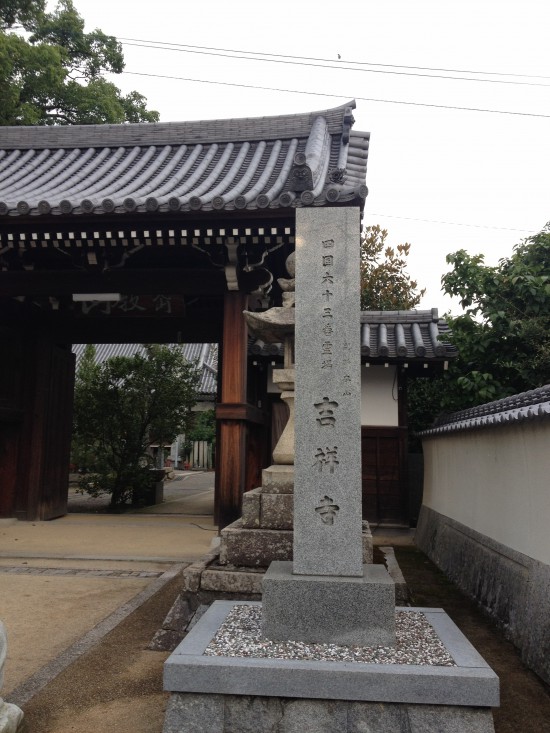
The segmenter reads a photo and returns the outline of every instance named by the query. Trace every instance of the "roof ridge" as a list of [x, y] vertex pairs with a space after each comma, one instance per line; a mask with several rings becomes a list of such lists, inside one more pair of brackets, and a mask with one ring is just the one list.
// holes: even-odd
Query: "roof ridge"
[[355, 99], [330, 109], [304, 113], [270, 116], [170, 122], [49, 126], [0, 126], [0, 149], [27, 149], [93, 147], [181, 144], [186, 143], [190, 144], [261, 139], [265, 137], [287, 139], [297, 136], [309, 135], [312, 124], [317, 117], [323, 117], [327, 123], [329, 133], [342, 132], [346, 112], [350, 113], [356, 106]]
[[362, 310], [360, 316], [361, 323], [392, 323], [415, 322], [439, 322], [439, 317], [437, 308], [419, 310], [415, 309], [387, 310]]

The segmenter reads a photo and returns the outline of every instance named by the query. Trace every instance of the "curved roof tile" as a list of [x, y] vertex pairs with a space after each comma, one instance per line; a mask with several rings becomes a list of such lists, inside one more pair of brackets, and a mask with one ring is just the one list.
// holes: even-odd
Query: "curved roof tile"
[[435, 426], [418, 434], [422, 437], [427, 437], [449, 433], [486, 427], [493, 427], [519, 423], [527, 421], [544, 420], [550, 419], [550, 384], [545, 386], [514, 395], [506, 398], [477, 406], [441, 417], [435, 422]]
[[299, 115], [176, 123], [152, 123], [55, 127], [0, 127], [0, 216], [59, 214], [122, 213], [129, 211], [180, 211], [276, 208], [330, 204], [336, 202], [362, 205], [367, 193], [365, 182], [369, 140], [369, 133], [352, 133], [354, 101], [337, 108]]
[[[377, 363], [384, 362], [399, 363], [420, 361], [424, 362], [435, 362], [447, 360], [457, 356], [458, 351], [447, 339], [450, 329], [445, 320], [439, 319], [437, 309], [425, 310], [412, 309], [397, 311], [363, 311], [360, 316], [361, 352], [363, 362]], [[283, 344], [264, 343], [261, 339], [257, 339], [250, 345], [251, 354], [263, 356], [283, 355]]]
[[458, 353], [456, 348], [447, 339], [450, 330], [445, 320], [439, 319], [437, 309], [425, 310], [413, 310], [399, 311], [362, 311], [361, 316], [361, 355], [369, 361], [383, 360], [400, 361], [429, 361], [454, 358]]

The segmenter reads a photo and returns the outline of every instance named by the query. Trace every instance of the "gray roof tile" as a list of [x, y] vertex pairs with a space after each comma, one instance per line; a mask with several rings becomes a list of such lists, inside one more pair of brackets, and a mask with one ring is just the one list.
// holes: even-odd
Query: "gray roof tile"
[[[201, 380], [199, 386], [199, 393], [203, 395], [217, 395], [217, 381], [218, 349], [217, 344], [206, 344], [192, 343], [181, 345], [182, 352], [187, 362], [194, 362], [201, 371]], [[137, 344], [96, 344], [96, 362], [101, 363], [114, 356], [133, 356], [137, 354], [144, 355], [143, 345]], [[77, 370], [87, 344], [73, 344], [72, 350], [76, 357]]]
[[[450, 330], [445, 320], [439, 319], [437, 309], [423, 310], [411, 310], [395, 311], [361, 311], [360, 321], [361, 347], [362, 361], [376, 363], [384, 362], [399, 363], [420, 361], [425, 362], [444, 361], [457, 356], [457, 350], [447, 339]], [[283, 349], [282, 344], [265, 343], [259, 339], [251, 344], [250, 350], [252, 354], [267, 357], [278, 355], [282, 357]]]
[[365, 311], [361, 313], [361, 354], [367, 361], [384, 360], [412, 361], [417, 360], [427, 361], [454, 358], [457, 354], [457, 350], [446, 338], [449, 333], [448, 323], [438, 317], [438, 309], [424, 310], [411, 310], [397, 311]]
[[502, 399], [443, 416], [436, 421], [434, 427], [420, 433], [422, 437], [444, 434], [460, 431], [507, 425], [538, 420], [550, 419], [550, 384], [545, 386], [518, 394]]
[[352, 131], [354, 101], [336, 108], [298, 115], [193, 122], [45, 127], [0, 127], [0, 216], [145, 212], [183, 212], [273, 208], [350, 203], [362, 205], [367, 194], [365, 182], [370, 134]]

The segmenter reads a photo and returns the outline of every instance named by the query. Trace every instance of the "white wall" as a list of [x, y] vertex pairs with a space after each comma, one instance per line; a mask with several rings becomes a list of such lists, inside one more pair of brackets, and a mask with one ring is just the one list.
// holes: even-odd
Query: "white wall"
[[[368, 367], [362, 365], [361, 370], [361, 425], [380, 426], [398, 426], [398, 398], [396, 366], [390, 366], [386, 367], [377, 365]], [[268, 393], [280, 393], [281, 391], [272, 381], [273, 368], [269, 366], [267, 389]]]
[[376, 426], [398, 426], [398, 396], [396, 366], [373, 366], [367, 367], [362, 365], [361, 370], [361, 424]]
[[459, 432], [426, 438], [423, 442], [425, 471], [423, 503], [434, 510], [540, 562], [550, 564], [550, 421], [538, 420], [517, 425]]

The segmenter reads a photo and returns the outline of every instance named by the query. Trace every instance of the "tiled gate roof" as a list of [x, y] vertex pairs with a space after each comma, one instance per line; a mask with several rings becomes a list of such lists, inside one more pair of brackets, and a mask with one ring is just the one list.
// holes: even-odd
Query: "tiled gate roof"
[[269, 117], [189, 122], [43, 127], [0, 127], [0, 217], [141, 212], [185, 212], [254, 209], [287, 209], [298, 206], [350, 203], [362, 206], [367, 193], [365, 182], [370, 134], [352, 131], [354, 101], [336, 108], [312, 113]]

